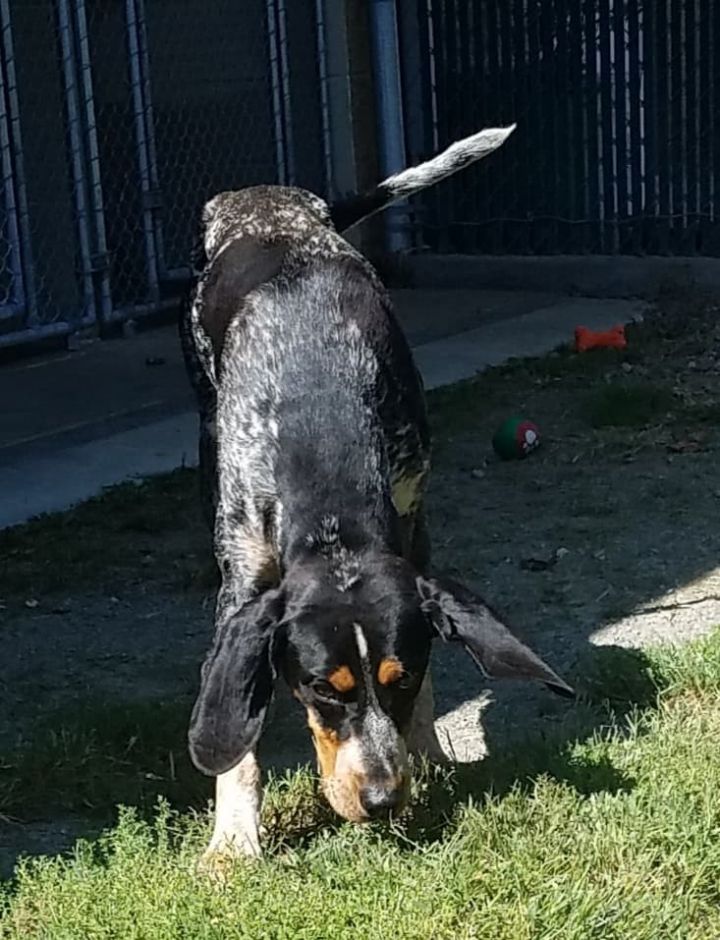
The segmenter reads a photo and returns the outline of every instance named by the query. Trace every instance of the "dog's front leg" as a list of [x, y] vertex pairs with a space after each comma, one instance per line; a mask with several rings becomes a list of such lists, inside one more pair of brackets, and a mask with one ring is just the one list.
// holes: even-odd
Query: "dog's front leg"
[[216, 797], [214, 829], [210, 843], [201, 860], [201, 867], [213, 875], [224, 877], [228, 868], [235, 859], [242, 857], [257, 857], [261, 856], [260, 837], [260, 814], [262, 802], [262, 793], [260, 769], [255, 753], [251, 750], [236, 767], [216, 777]]

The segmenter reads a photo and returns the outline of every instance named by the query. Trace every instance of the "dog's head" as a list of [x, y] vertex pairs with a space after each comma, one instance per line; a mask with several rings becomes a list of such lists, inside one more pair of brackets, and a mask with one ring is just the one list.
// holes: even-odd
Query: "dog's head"
[[537, 655], [517, 640], [502, 621], [479, 597], [460, 585], [421, 577], [403, 559], [383, 555], [366, 559], [340, 584], [317, 563], [291, 570], [280, 586], [254, 598], [220, 627], [202, 671], [201, 689], [192, 716], [189, 736], [191, 756], [198, 769], [213, 776], [231, 769], [258, 741], [277, 674], [282, 673], [296, 698], [304, 705], [315, 745], [323, 789], [333, 808], [346, 819], [359, 822], [401, 811], [407, 799], [409, 780], [405, 740], [428, 663], [433, 636], [461, 643], [484, 673], [492, 677], [539, 679], [561, 695], [573, 692]]

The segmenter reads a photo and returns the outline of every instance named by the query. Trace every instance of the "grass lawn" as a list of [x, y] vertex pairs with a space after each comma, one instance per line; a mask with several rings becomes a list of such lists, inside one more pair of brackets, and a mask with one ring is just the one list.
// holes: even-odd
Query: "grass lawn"
[[613, 699], [584, 706], [607, 710], [606, 730], [564, 745], [564, 757], [580, 786], [548, 773], [523, 777], [522, 767], [554, 764], [557, 755], [551, 738], [506, 756], [517, 783], [470, 799], [472, 767], [453, 772], [426, 769], [420, 774], [411, 816], [387, 829], [334, 824], [317, 804], [308, 772], [271, 783], [266, 813], [269, 847], [263, 862], [238, 865], [229, 884], [219, 889], [195, 875], [193, 865], [209, 831], [206, 814], [173, 811], [163, 801], [151, 815], [121, 809], [119, 823], [96, 842], [79, 843], [70, 858], [26, 861], [0, 894], [0, 937], [97, 938], [389, 938], [487, 938], [491, 940], [534, 938], [701, 938], [720, 937], [720, 631], [706, 639], [676, 648], [659, 648], [645, 654], [644, 679], [657, 693], [641, 708], [622, 701], [623, 689], [637, 688], [637, 675], [597, 677], [596, 694], [605, 686]]

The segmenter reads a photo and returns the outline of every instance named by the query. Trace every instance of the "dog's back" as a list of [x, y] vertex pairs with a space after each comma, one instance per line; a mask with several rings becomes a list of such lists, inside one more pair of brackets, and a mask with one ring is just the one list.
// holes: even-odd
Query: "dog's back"
[[218, 197], [206, 210], [205, 249], [209, 262], [196, 294], [193, 327], [210, 352], [218, 395], [216, 420], [219, 449], [219, 478], [228, 503], [241, 493], [245, 520], [257, 531], [270, 510], [297, 525], [308, 524], [340, 501], [360, 523], [364, 513], [389, 514], [391, 500], [401, 516], [416, 508], [428, 462], [428, 438], [421, 384], [406, 342], [391, 312], [388, 298], [372, 267], [330, 226], [321, 201], [299, 190], [260, 187]]

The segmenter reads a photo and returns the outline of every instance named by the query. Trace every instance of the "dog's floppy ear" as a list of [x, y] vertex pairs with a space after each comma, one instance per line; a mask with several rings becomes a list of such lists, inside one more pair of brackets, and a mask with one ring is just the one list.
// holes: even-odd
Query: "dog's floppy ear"
[[571, 697], [575, 693], [563, 680], [532, 651], [518, 640], [486, 603], [467, 588], [449, 580], [428, 579], [420, 577], [416, 580], [422, 600], [422, 609], [437, 632], [444, 640], [461, 642], [483, 674], [493, 678], [534, 679], [542, 681], [554, 692]]
[[195, 766], [205, 774], [215, 776], [225, 772], [237, 764], [257, 742], [272, 695], [275, 676], [274, 651], [276, 628], [281, 613], [282, 601], [278, 590], [269, 590], [248, 602], [217, 629], [214, 641], [202, 667], [200, 691], [192, 712], [188, 736], [190, 755]]

